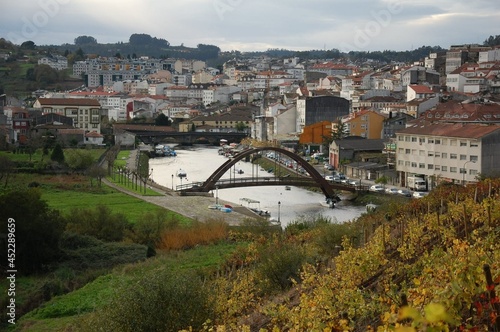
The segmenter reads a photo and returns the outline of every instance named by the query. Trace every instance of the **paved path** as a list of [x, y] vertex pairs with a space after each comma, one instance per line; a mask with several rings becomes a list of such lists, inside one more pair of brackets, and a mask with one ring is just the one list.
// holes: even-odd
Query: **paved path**
[[[150, 183], [149, 187], [162, 195], [160, 196], [144, 196], [116, 185], [106, 179], [102, 179], [105, 184], [119, 191], [159, 206], [196, 220], [203, 222], [211, 220], [222, 220], [226, 222], [230, 225], [240, 225], [245, 219], [254, 218], [261, 218], [246, 207], [242, 206], [237, 206], [233, 203], [219, 199], [219, 204], [228, 204], [233, 206], [233, 211], [228, 213], [217, 210], [208, 209], [209, 205], [215, 204], [215, 198], [212, 196], [180, 196], [169, 188], [163, 187], [155, 183]], [[126, 166], [130, 169], [135, 168], [135, 162], [137, 150], [131, 152]]]

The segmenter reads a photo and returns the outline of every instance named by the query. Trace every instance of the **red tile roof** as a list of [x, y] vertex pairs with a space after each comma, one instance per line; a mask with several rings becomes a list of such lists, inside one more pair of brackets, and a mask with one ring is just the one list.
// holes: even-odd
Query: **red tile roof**
[[406, 134], [423, 135], [447, 137], [466, 138], [479, 139], [485, 136], [500, 130], [500, 125], [468, 124], [449, 123], [435, 122], [431, 122], [420, 120], [421, 121], [412, 122], [411, 126], [396, 132], [399, 134]]
[[95, 131], [91, 131], [93, 132], [90, 132], [86, 134], [85, 133], [85, 137], [94, 138], [101, 138], [104, 136], [100, 134]]
[[44, 106], [92, 106], [99, 107], [101, 106], [97, 99], [77, 98], [39, 98], [38, 100], [41, 105]]
[[435, 92], [431, 90], [428, 86], [422, 85], [409, 85], [408, 88], [410, 88], [416, 92], [418, 94], [434, 94]]

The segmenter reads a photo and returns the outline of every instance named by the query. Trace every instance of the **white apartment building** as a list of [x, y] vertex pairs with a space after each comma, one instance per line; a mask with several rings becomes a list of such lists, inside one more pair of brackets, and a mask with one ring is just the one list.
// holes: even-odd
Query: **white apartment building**
[[59, 70], [63, 70], [68, 68], [68, 62], [66, 57], [58, 55], [54, 55], [56, 56], [43, 57], [38, 60], [38, 64], [44, 64], [49, 66], [54, 69]]
[[476, 181], [476, 177], [481, 174], [485, 175], [494, 174], [500, 170], [500, 125], [494, 124], [487, 125], [470, 123], [471, 124], [458, 123], [428, 122], [418, 121], [396, 133], [396, 166], [401, 184], [405, 184], [407, 177], [417, 174], [424, 175], [430, 190], [442, 181], [460, 183], [464, 183]]

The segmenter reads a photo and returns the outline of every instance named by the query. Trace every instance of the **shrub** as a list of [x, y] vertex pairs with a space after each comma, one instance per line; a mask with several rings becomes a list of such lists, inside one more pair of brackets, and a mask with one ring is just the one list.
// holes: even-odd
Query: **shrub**
[[66, 230], [72, 232], [79, 234], [92, 236], [105, 241], [122, 241], [127, 230], [131, 229], [131, 225], [123, 214], [117, 213], [113, 214], [108, 206], [99, 205], [94, 209], [82, 209], [80, 208], [72, 209], [67, 218], [68, 222]]
[[203, 287], [202, 283], [199, 277], [192, 273], [164, 271], [160, 273], [156, 271], [142, 277], [139, 281], [123, 286], [117, 290], [109, 305], [94, 312], [91, 316], [81, 320], [79, 326], [79, 331], [120, 331], [124, 332], [141, 331], [177, 331], [191, 327], [195, 330], [201, 330], [203, 323], [209, 319], [213, 319], [213, 308], [207, 287]]
[[290, 288], [294, 281], [299, 281], [299, 277], [300, 269], [306, 258], [306, 256], [302, 249], [293, 244], [285, 243], [271, 245], [262, 250], [261, 255], [261, 264], [258, 265], [258, 272], [264, 281], [264, 291], [272, 291], [277, 289], [286, 290]]

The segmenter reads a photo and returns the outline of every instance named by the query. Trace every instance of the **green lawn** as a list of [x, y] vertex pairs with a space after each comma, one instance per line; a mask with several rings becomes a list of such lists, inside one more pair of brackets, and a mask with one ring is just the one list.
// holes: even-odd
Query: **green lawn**
[[[27, 153], [15, 153], [8, 151], [0, 151], [0, 156], [7, 156], [11, 160], [15, 162], [30, 162], [30, 155]], [[86, 151], [89, 151], [94, 159], [94, 160], [98, 160], [101, 155], [105, 152], [105, 149], [99, 148], [94, 149], [86, 149]], [[31, 155], [31, 162], [37, 162], [42, 160], [42, 149], [37, 149], [36, 152]], [[50, 160], [50, 156], [51, 150], [48, 155], [43, 156], [43, 160], [46, 161]], [[63, 150], [65, 152], [71, 150], [73, 150], [68, 148]]]
[[114, 164], [115, 167], [126, 167], [127, 161], [131, 151], [127, 150], [123, 150], [119, 152]]
[[[111, 188], [104, 186], [101, 193], [85, 192], [76, 190], [50, 189], [42, 191], [42, 199], [46, 200], [49, 206], [55, 209], [60, 210], [63, 214], [68, 213], [74, 208], [91, 208], [100, 205], [105, 205], [110, 208], [112, 212], [124, 214], [128, 219], [132, 223], [136, 222], [140, 216], [149, 211], [155, 211], [162, 208], [155, 205], [125, 194]], [[179, 215], [179, 218], [184, 218]]]

